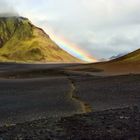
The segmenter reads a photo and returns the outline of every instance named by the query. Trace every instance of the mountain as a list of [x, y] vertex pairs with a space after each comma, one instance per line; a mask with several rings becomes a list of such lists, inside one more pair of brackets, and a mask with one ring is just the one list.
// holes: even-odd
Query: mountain
[[69, 54], [65, 51], [61, 49], [58, 45], [53, 42], [50, 38], [42, 29], [35, 26], [26, 18], [22, 17], [0, 17], [0, 61], [9, 62], [9, 61], [24, 62], [80, 62], [80, 60]]
[[114, 75], [131, 74], [140, 74], [140, 49], [137, 50], [126, 55], [116, 59], [104, 62], [93, 63], [84, 65], [83, 64], [81, 65], [71, 67], [68, 69], [72, 71], [76, 71], [80, 72], [78, 71], [86, 72], [87, 75], [87, 72], [93, 72], [93, 76], [94, 74], [97, 75], [102, 75], [100, 76], [109, 75]]
[[117, 55], [115, 55], [109, 58], [109, 60], [113, 60], [121, 57], [127, 54], [125, 53], [121, 53]]
[[135, 51], [123, 56], [113, 60], [110, 62], [140, 62], [140, 49], [139, 49]]

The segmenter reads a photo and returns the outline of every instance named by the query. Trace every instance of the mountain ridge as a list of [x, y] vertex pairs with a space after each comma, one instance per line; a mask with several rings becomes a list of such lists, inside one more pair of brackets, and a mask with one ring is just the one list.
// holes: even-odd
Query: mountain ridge
[[114, 59], [108, 62], [140, 62], [140, 49], [138, 49], [134, 51], [125, 55], [118, 58]]

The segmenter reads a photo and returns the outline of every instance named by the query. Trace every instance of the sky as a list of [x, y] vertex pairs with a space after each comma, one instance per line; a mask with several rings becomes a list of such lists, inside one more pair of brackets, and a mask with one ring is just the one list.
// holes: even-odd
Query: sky
[[[57, 44], [64, 49], [68, 51], [72, 54], [80, 58], [81, 56], [74, 52], [69, 49], [70, 45], [67, 49], [62, 45], [64, 44], [59, 44], [59, 39], [63, 38], [68, 45], [73, 44], [74, 46], [81, 50], [88, 55], [99, 60], [103, 58], [107, 59], [115, 55], [128, 53], [137, 49], [140, 48], [140, 0], [6, 0], [0, 0], [0, 13], [10, 13], [10, 14], [23, 16], [28, 18], [36, 25], [43, 28]], [[60, 38], [56, 40], [56, 38]]]

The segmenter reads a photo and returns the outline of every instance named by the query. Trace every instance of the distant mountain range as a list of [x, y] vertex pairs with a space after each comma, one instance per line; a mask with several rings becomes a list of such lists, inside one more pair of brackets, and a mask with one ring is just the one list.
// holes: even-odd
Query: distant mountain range
[[93, 72], [93, 74], [102, 75], [100, 76], [109, 75], [119, 75], [126, 74], [124, 75], [129, 74], [140, 74], [140, 49], [137, 50], [128, 54], [112, 60], [103, 62], [93, 63], [86, 65], [80, 65], [69, 68], [71, 70], [76, 71], [89, 72]]
[[113, 62], [140, 62], [140, 49], [139, 49], [135, 51], [120, 57], [110, 61]]
[[125, 55], [127, 54], [125, 53], [121, 53], [117, 55], [115, 55], [109, 58], [109, 60], [111, 60], [116, 59]]
[[57, 44], [53, 42], [50, 38], [42, 29], [35, 26], [26, 18], [20, 17], [0, 17], [0, 61], [7, 62], [11, 61], [24, 62], [80, 62], [82, 61], [77, 58], [76, 58], [60, 48]]

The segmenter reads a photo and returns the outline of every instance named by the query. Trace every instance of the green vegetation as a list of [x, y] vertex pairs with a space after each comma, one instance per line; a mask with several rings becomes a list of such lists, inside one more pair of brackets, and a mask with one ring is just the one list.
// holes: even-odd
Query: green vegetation
[[33, 25], [32, 24], [27, 18], [19, 17], [10, 17], [6, 18], [1, 16], [0, 21], [0, 61], [7, 62], [11, 61], [18, 62], [80, 62], [80, 60], [74, 57], [63, 50], [56, 45], [43, 30]]

